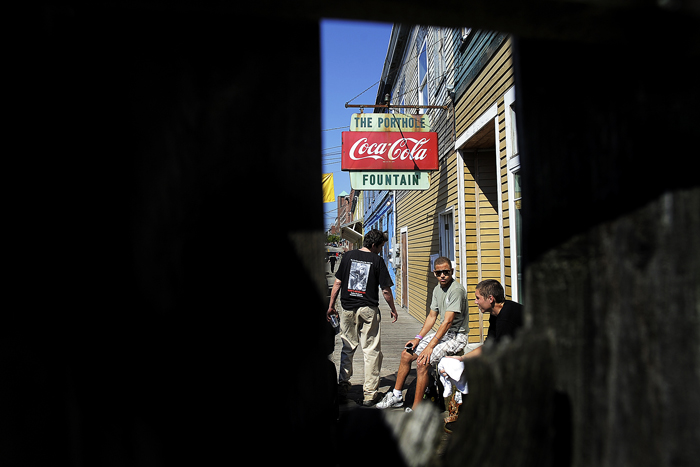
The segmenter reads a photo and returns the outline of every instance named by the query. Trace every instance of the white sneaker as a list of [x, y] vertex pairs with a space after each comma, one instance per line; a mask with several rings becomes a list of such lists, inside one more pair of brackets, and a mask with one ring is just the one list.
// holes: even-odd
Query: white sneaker
[[381, 409], [397, 407], [403, 407], [403, 402], [402, 398], [394, 396], [393, 391], [389, 391], [380, 402], [376, 404], [376, 407]]

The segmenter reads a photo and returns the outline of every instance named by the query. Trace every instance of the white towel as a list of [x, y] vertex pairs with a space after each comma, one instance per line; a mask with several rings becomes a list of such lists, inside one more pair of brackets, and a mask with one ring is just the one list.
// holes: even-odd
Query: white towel
[[443, 397], [449, 397], [452, 393], [452, 388], [453, 384], [461, 393], [466, 394], [468, 393], [468, 387], [466, 379], [466, 373], [464, 373], [464, 363], [460, 360], [443, 356], [438, 365], [438, 370], [444, 389]]

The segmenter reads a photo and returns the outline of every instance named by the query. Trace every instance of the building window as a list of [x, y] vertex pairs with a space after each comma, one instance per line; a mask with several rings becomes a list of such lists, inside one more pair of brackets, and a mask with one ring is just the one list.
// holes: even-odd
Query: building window
[[522, 263], [521, 256], [522, 246], [521, 248], [522, 230], [521, 203], [522, 198], [521, 187], [521, 176], [519, 171], [514, 173], [513, 174], [514, 187], [513, 185], [514, 210], [513, 214], [515, 226], [516, 256], [516, 265], [517, 297], [513, 297], [517, 302], [522, 303]]
[[512, 153], [511, 157], [519, 156], [519, 152], [517, 134], [516, 115], [514, 107], [514, 103], [508, 106], [510, 114], [510, 140], [512, 149]]
[[[419, 105], [429, 105], [428, 90], [428, 71], [427, 48], [427, 41], [424, 40], [419, 57], [419, 86], [418, 95]], [[420, 113], [425, 113], [425, 109], [420, 109]]]
[[521, 258], [522, 222], [521, 210], [522, 202], [520, 162], [517, 135], [517, 127], [515, 109], [515, 89], [511, 88], [505, 94], [504, 99], [506, 107], [505, 120], [506, 147], [508, 171], [508, 183], [510, 192], [509, 201], [510, 230], [511, 262], [511, 272], [510, 270], [512, 295], [513, 300], [523, 303], [524, 293], [522, 282], [522, 262]]
[[439, 231], [440, 249], [439, 254], [448, 258], [454, 263], [455, 259], [454, 248], [454, 214], [453, 209], [439, 214]]
[[434, 47], [434, 63], [435, 71], [434, 76], [438, 78], [442, 77], [445, 72], [444, 43], [443, 37], [443, 33], [442, 29], [438, 28], [437, 31], [437, 36], [436, 43]]

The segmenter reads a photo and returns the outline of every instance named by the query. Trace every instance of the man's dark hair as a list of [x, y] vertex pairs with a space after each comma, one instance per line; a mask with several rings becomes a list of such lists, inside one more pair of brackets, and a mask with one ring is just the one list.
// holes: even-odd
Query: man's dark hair
[[482, 296], [486, 297], [493, 296], [497, 304], [498, 303], [503, 303], [505, 300], [505, 295], [504, 290], [501, 284], [496, 280], [491, 279], [487, 279], [482, 281], [477, 284], [476, 289], [480, 292]]
[[380, 245], [388, 240], [388, 236], [386, 232], [381, 232], [377, 229], [373, 229], [364, 236], [363, 246], [366, 248], [369, 248], [375, 245]]
[[436, 266], [440, 264], [445, 264], [449, 266], [449, 269], [452, 269], [452, 263], [450, 259], [446, 257], [442, 256], [440, 257], [438, 257], [434, 262], [434, 266]]

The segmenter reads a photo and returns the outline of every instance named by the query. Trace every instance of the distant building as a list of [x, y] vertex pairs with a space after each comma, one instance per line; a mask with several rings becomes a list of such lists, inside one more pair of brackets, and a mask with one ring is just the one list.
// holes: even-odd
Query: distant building
[[335, 224], [331, 227], [331, 233], [340, 235], [341, 239], [340, 244], [348, 250], [362, 247], [362, 226], [363, 214], [361, 210], [358, 210], [358, 203], [360, 199], [360, 193], [352, 189], [350, 195], [343, 190], [337, 197], [337, 216]]

